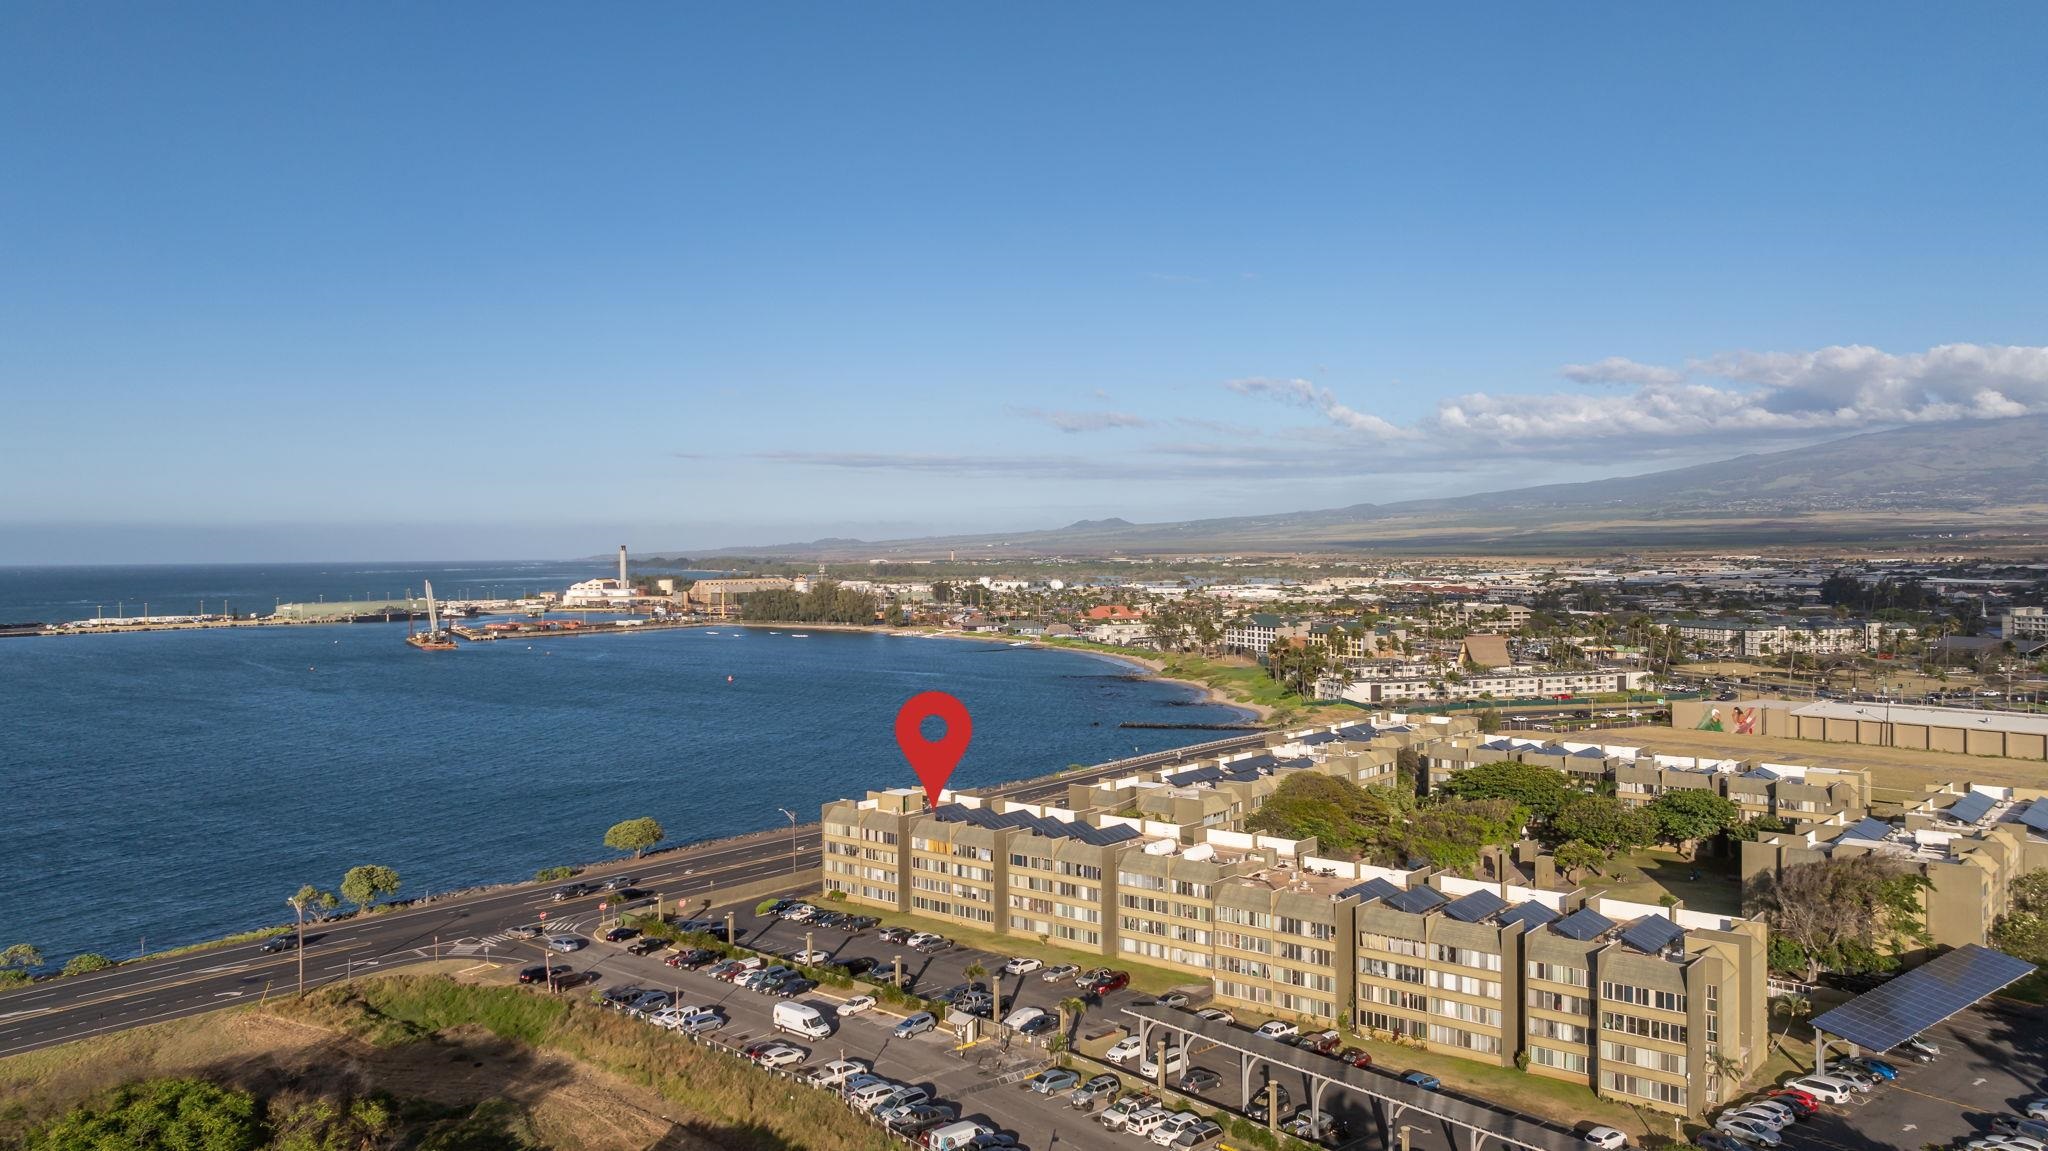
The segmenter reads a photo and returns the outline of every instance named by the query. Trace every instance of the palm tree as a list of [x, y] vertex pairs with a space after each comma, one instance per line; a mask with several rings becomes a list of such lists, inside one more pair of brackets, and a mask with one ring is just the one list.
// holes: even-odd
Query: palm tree
[[1772, 997], [1771, 1002], [1771, 1013], [1785, 1015], [1788, 1021], [1781, 1035], [1781, 1043], [1789, 1040], [1789, 1027], [1794, 1020], [1803, 1019], [1811, 1013], [1812, 1003], [1807, 996], [1795, 993]]
[[[980, 981], [987, 977], [989, 973], [987, 968], [977, 960], [971, 963], [965, 968], [963, 973], [968, 982], [972, 984]], [[996, 1018], [1000, 1018], [999, 1002], [995, 1002], [992, 1008], [992, 1012]], [[995, 994], [1000, 995], [1000, 981], [994, 985]]]
[[1732, 1093], [1725, 1090], [1727, 1086], [1739, 1083], [1744, 1071], [1739, 1061], [1717, 1049], [1708, 1054], [1707, 1061], [1710, 1073], [1709, 1095], [1711, 1101], [1716, 1102]]
[[1060, 1017], [1060, 1037], [1071, 1039], [1071, 1028], [1078, 1028], [1078, 1022], [1087, 1005], [1085, 1001], [1078, 997], [1069, 997], [1059, 1001], [1057, 1007]]

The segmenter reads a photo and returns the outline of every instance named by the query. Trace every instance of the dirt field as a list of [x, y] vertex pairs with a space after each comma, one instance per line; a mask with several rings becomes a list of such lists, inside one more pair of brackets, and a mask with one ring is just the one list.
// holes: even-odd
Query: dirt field
[[1679, 729], [1641, 726], [1590, 730], [1573, 735], [1573, 739], [1640, 746], [1669, 754], [1694, 755], [1715, 754], [1738, 758], [1846, 769], [1868, 769], [1883, 798], [1898, 799], [1900, 790], [1917, 795], [1930, 785], [1948, 782], [1973, 782], [1992, 785], [2040, 787], [2048, 783], [2048, 763], [1993, 757], [1980, 757], [1916, 750]]

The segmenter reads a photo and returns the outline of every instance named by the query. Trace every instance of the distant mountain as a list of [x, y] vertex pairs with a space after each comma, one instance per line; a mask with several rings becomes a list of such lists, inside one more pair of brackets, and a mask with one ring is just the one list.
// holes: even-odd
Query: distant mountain
[[1046, 531], [882, 541], [825, 540], [767, 548], [729, 549], [734, 554], [835, 558], [931, 556], [951, 551], [1019, 555], [1374, 549], [1515, 553], [1593, 549], [1855, 542], [1935, 535], [2048, 541], [2048, 416], [1911, 426], [1794, 449], [1633, 476], [1381, 505], [1363, 503], [1335, 509], [1138, 525], [1122, 519], [1086, 520]]

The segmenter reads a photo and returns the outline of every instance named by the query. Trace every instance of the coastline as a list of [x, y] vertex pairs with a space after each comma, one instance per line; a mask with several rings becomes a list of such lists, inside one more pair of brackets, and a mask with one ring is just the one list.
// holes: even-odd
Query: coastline
[[982, 635], [939, 629], [896, 628], [879, 630], [865, 625], [751, 622], [717, 625], [750, 628], [803, 629], [807, 631], [833, 631], [906, 637], [935, 638], [997, 644], [1003, 646], [1022, 646], [1090, 655], [1135, 666], [1144, 670], [1150, 679], [1187, 686], [1197, 692], [1204, 702], [1244, 712], [1247, 720], [1266, 725], [1272, 721], [1275, 709], [1267, 705], [1232, 697], [1212, 685], [1166, 674], [1163, 660], [1130, 652], [1102, 650], [1101, 646], [1088, 646], [996, 635]]

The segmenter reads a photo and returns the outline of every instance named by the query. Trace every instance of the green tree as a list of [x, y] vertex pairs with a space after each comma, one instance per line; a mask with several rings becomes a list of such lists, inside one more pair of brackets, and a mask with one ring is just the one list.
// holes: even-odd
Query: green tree
[[1559, 870], [1570, 877], [1590, 870], [1596, 871], [1608, 858], [1608, 852], [1581, 840], [1572, 840], [1559, 845], [1552, 854], [1553, 861]]
[[29, 1151], [252, 1151], [262, 1143], [264, 1133], [256, 1099], [249, 1093], [192, 1079], [164, 1079], [122, 1087], [97, 1100], [81, 1105], [28, 1141]]
[[1507, 799], [1525, 808], [1534, 819], [1547, 820], [1558, 814], [1573, 796], [1569, 779], [1562, 772], [1546, 767], [1509, 761], [1473, 766], [1457, 773], [1437, 788], [1443, 795], [1464, 799]]
[[1659, 832], [1656, 820], [1643, 809], [1628, 807], [1612, 796], [1581, 794], [1572, 796], [1550, 824], [1552, 832], [1561, 840], [1580, 842], [1599, 849], [1609, 857], [1615, 852], [1635, 850], [1655, 842]]
[[1526, 810], [1509, 799], [1453, 800], [1417, 809], [1407, 819], [1403, 841], [1405, 854], [1422, 856], [1437, 867], [1464, 873], [1477, 863], [1482, 846], [1511, 844], [1528, 818]]
[[1902, 940], [1926, 941], [1927, 935], [1920, 904], [1927, 880], [1893, 860], [1876, 854], [1832, 857], [1758, 874], [1748, 882], [1742, 905], [1764, 921], [1772, 935], [1771, 964], [1781, 970], [1796, 971], [1810, 981], [1822, 970], [1849, 972], [1888, 970], [1894, 965]]
[[661, 842], [665, 837], [665, 832], [659, 822], [649, 816], [622, 821], [609, 828], [604, 837], [604, 844], [616, 850], [631, 851], [636, 859], [641, 857], [647, 849]]
[[1481, 711], [1476, 718], [1478, 732], [1490, 734], [1499, 732], [1502, 726], [1503, 718], [1497, 709], [1489, 707]]
[[1676, 847], [1683, 858], [1692, 858], [1701, 842], [1737, 824], [1742, 816], [1736, 804], [1713, 792], [1702, 789], [1668, 790], [1656, 798], [1645, 809], [1657, 823], [1659, 839]]
[[1298, 771], [1284, 780], [1259, 810], [1245, 821], [1246, 830], [1296, 838], [1316, 837], [1323, 851], [1360, 856], [1373, 856], [1393, 849], [1397, 843], [1401, 807], [1391, 792], [1361, 788], [1350, 780]]
[[392, 869], [379, 865], [361, 865], [346, 871], [339, 888], [341, 896], [356, 907], [359, 913], [365, 911], [381, 897], [395, 894], [401, 886], [400, 876]]
[[95, 953], [82, 953], [74, 956], [66, 962], [62, 970], [62, 975], [71, 976], [86, 974], [106, 969], [114, 966], [113, 961], [103, 955]]

